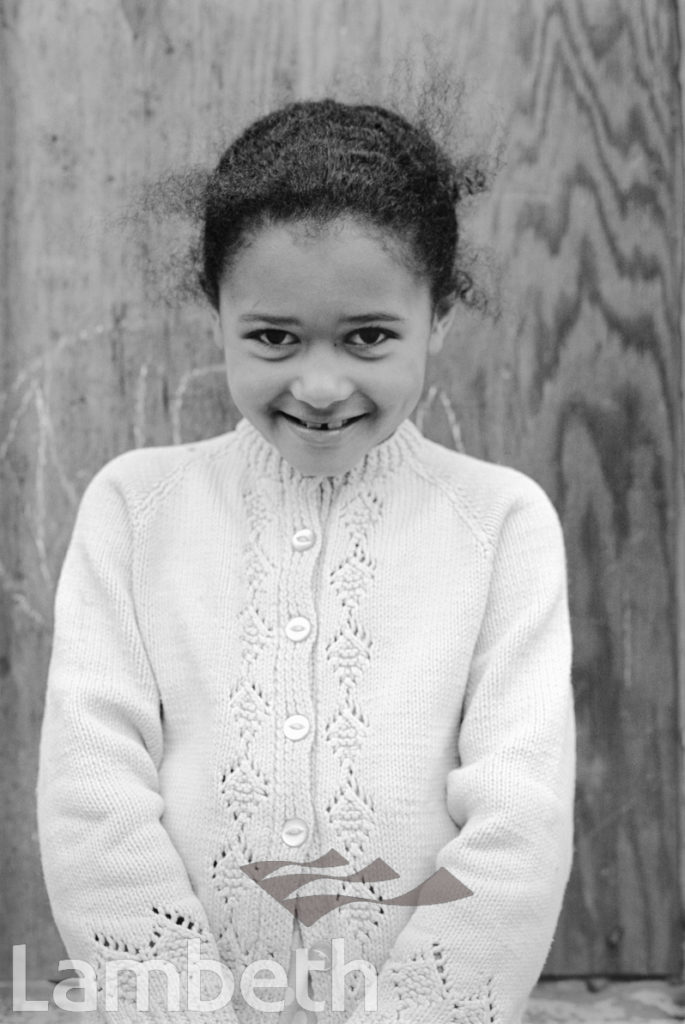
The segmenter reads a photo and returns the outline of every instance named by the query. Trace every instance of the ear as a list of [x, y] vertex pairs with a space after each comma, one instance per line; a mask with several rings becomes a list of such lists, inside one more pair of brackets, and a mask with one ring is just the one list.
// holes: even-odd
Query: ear
[[456, 301], [451, 301], [450, 305], [441, 312], [437, 311], [434, 314], [428, 348], [430, 353], [434, 355], [441, 351], [445, 337], [449, 331], [453, 323], [456, 312]]

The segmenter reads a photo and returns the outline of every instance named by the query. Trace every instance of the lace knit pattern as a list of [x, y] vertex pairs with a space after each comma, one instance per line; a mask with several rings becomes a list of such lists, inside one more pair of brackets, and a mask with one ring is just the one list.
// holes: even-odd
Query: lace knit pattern
[[430, 946], [414, 953], [401, 962], [394, 962], [387, 972], [379, 993], [379, 1005], [383, 1007], [374, 1017], [374, 1024], [395, 1024], [399, 1021], [411, 1021], [416, 1024], [505, 1024], [495, 1005], [493, 978], [488, 978], [476, 989], [471, 991], [459, 989], [448, 980], [450, 973], [445, 962], [445, 952], [439, 942], [432, 942]]
[[222, 925], [216, 939], [221, 953], [244, 969], [254, 952], [237, 917], [238, 909], [246, 905], [251, 884], [239, 866], [252, 861], [260, 855], [251, 848], [249, 825], [259, 804], [269, 798], [273, 783], [268, 767], [260, 762], [254, 746], [257, 733], [266, 727], [273, 716], [273, 695], [264, 691], [264, 675], [260, 673], [260, 660], [275, 642], [275, 625], [269, 618], [267, 582], [274, 569], [264, 548], [264, 533], [274, 525], [275, 510], [255, 486], [244, 480], [242, 494], [247, 524], [247, 539], [243, 551], [244, 576], [247, 594], [239, 619], [241, 662], [231, 687], [228, 713], [230, 724], [230, 748], [232, 755], [221, 771], [219, 782], [222, 804], [231, 827], [226, 829], [227, 840], [213, 864], [213, 879], [225, 908]]
[[[340, 625], [324, 646], [330, 670], [337, 683], [337, 705], [335, 713], [324, 725], [324, 736], [339, 766], [339, 784], [325, 808], [331, 828], [340, 839], [339, 847], [348, 859], [352, 872], [364, 866], [369, 840], [376, 828], [376, 813], [373, 794], [361, 786], [355, 773], [355, 761], [370, 727], [364, 712], [364, 677], [372, 655], [373, 639], [364, 623], [364, 604], [374, 579], [376, 564], [372, 555], [373, 533], [382, 519], [382, 492], [383, 474], [379, 475], [360, 492], [346, 500], [339, 511], [340, 521], [348, 539], [345, 555], [330, 572], [329, 582], [339, 602]], [[346, 907], [348, 925], [364, 956], [368, 954], [374, 931], [384, 910], [376, 904], [359, 902]], [[363, 976], [355, 972], [346, 976], [346, 1005], [355, 1005], [360, 992]], [[347, 894], [350, 886], [341, 881], [339, 888], [341, 895]], [[365, 882], [368, 897], [375, 897], [373, 886]], [[360, 883], [355, 883], [355, 895], [361, 895]]]
[[[216, 952], [213, 937], [180, 905], [172, 908], [151, 906], [152, 927], [147, 941], [135, 942], [129, 935], [125, 938], [97, 932], [93, 936], [96, 948], [92, 964], [95, 970], [98, 1009], [107, 1008], [108, 1014], [102, 1016], [117, 1021], [169, 1021], [167, 1009], [172, 1010], [174, 1019], [180, 1024], [194, 1020], [193, 1010], [188, 1008], [188, 973], [184, 966], [188, 963], [189, 944], [195, 942], [195, 954], [199, 960], [213, 958]], [[206, 1004], [218, 995], [219, 980], [206, 973], [200, 973], [195, 997]], [[217, 1024], [219, 1017], [208, 1010], [201, 1015], [210, 1024]], [[142, 975], [136, 970], [135, 964], [146, 965]], [[139, 977], [147, 977], [143, 984]]]

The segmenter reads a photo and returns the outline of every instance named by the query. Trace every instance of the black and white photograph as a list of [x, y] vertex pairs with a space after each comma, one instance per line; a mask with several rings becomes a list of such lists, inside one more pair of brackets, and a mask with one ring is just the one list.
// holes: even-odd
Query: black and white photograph
[[685, 0], [0, 0], [0, 1024], [651, 1024], [685, 1018], [685, 679], [684, 180]]

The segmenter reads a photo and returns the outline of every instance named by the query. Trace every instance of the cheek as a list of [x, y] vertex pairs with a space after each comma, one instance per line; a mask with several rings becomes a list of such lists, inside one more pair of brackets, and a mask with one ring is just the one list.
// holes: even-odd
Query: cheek
[[251, 358], [244, 353], [227, 348], [225, 352], [225, 368], [229, 389], [234, 399], [247, 405], [257, 405], [270, 400], [283, 390], [283, 372], [278, 370], [278, 364]]
[[426, 369], [426, 358], [423, 352], [412, 351], [403, 354], [391, 364], [380, 378], [379, 383], [379, 390], [391, 401], [400, 401], [404, 399], [419, 398], [423, 388]]
[[224, 351], [224, 365], [230, 391], [234, 397], [243, 396], [248, 398], [255, 393], [256, 375], [249, 373], [248, 361], [241, 357], [234, 351], [227, 347]]

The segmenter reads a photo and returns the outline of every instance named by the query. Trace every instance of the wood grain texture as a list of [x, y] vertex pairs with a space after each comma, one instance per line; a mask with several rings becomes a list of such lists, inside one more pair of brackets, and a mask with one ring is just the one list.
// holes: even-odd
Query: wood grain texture
[[542, 482], [562, 516], [567, 544], [575, 647], [574, 676], [579, 729], [576, 861], [558, 933], [547, 966], [547, 974], [662, 974], [679, 969], [677, 634], [682, 605], [676, 581], [679, 433], [682, 171], [675, 4], [629, 0], [346, 0], [196, 0], [67, 0], [57, 5], [18, 0], [3, 6], [0, 94], [3, 240], [0, 507], [5, 534], [0, 541], [0, 665], [4, 737], [0, 754], [3, 858], [2, 951], [26, 941], [31, 975], [52, 977], [61, 952], [40, 880], [33, 797], [55, 584], [81, 492], [103, 462], [129, 447], [193, 439], [231, 428], [236, 418], [205, 311], [188, 305], [172, 308], [151, 301], [136, 256], [163, 243], [151, 217], [124, 244], [114, 219], [137, 185], [167, 169], [215, 159], [222, 139], [288, 96], [386, 97], [398, 57], [420, 52], [425, 31], [468, 83], [475, 125], [506, 130], [504, 161], [491, 197], [473, 221], [473, 235], [498, 255], [502, 315], [496, 323], [463, 311], [446, 351], [431, 369], [416, 419], [429, 436], [477, 455], [518, 466]]
[[[678, 201], [681, 161], [674, 9], [671, 4], [529, 4], [522, 6], [518, 50], [526, 79], [517, 104], [519, 120], [509, 202], [503, 208], [501, 229], [511, 231], [511, 262], [526, 297], [526, 308], [510, 338], [511, 383], [490, 402], [501, 409], [488, 452], [538, 474], [562, 513], [569, 550], [575, 650], [574, 678], [579, 724], [576, 867], [566, 902], [568, 911], [551, 966], [573, 962], [585, 973], [654, 973], [680, 969], [677, 827], [677, 594], [675, 589], [677, 428], [680, 372], [679, 324], [681, 207]], [[496, 390], [497, 373], [487, 378]]]

